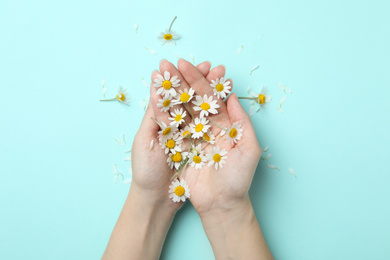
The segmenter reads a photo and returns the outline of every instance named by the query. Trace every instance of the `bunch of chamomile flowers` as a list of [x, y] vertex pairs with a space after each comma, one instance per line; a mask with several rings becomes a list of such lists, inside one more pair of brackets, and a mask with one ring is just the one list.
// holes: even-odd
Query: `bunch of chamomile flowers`
[[[169, 72], [165, 71], [163, 75], [159, 75], [154, 81], [154, 87], [157, 88], [156, 94], [162, 96], [156, 107], [163, 112], [169, 113], [169, 122], [159, 122], [153, 118], [160, 128], [158, 135], [159, 144], [167, 156], [167, 163], [170, 168], [176, 170], [171, 179], [173, 180], [169, 188], [169, 197], [175, 202], [185, 201], [190, 195], [190, 190], [183, 178], [179, 181], [177, 177], [180, 172], [184, 174], [186, 167], [192, 167], [199, 170], [205, 167], [213, 167], [217, 170], [223, 167], [228, 158], [228, 151], [215, 145], [216, 138], [211, 130], [214, 126], [222, 129], [220, 135], [226, 135], [228, 140], [231, 144], [236, 143], [241, 139], [243, 131], [242, 126], [237, 122], [233, 123], [228, 129], [220, 126], [210, 120], [209, 116], [218, 114], [218, 99], [224, 99], [230, 92], [230, 81], [226, 81], [224, 77], [212, 81], [210, 85], [213, 90], [214, 95], [210, 96], [205, 95], [201, 96], [196, 94], [193, 88], [178, 90], [180, 83], [178, 76], [171, 76]], [[207, 154], [202, 148], [202, 143], [207, 143], [213, 146]], [[184, 139], [188, 140], [189, 145], [184, 146]], [[191, 117], [190, 123], [186, 124], [187, 117]], [[200, 112], [194, 118], [194, 111]]]

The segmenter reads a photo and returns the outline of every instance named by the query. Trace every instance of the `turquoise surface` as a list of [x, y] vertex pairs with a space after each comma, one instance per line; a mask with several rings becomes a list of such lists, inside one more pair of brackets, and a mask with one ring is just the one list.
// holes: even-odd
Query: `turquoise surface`
[[[281, 169], [272, 171], [263, 161], [259, 165], [250, 192], [256, 213], [269, 246], [276, 259], [390, 259], [390, 173], [388, 165], [390, 138], [390, 35], [389, 1], [124, 1], [4, 1], [0, 1], [0, 232], [0, 259], [97, 259], [101, 257], [130, 187], [121, 183], [114, 184], [112, 169], [115, 163], [122, 172], [127, 172], [128, 163], [124, 159], [143, 115], [140, 101], [148, 97], [148, 89], [143, 88], [142, 77], [150, 83], [150, 75], [163, 57], [177, 64], [175, 53], [189, 60], [192, 53], [196, 64], [208, 59], [213, 65], [226, 64], [228, 77], [234, 79], [234, 91], [243, 96], [250, 84], [256, 92], [266, 85], [273, 99], [268, 108], [252, 117], [261, 146], [270, 146], [270, 162]], [[213, 254], [198, 215], [188, 202], [178, 213], [168, 235], [161, 259], [213, 259]], [[100, 103], [103, 76], [108, 88], [107, 97], [115, 95], [116, 87], [121, 85], [130, 91], [132, 102], [129, 107], [116, 103]], [[165, 30], [177, 14], [173, 27], [182, 37], [175, 46], [162, 46], [156, 38], [159, 31]], [[281, 114], [275, 109], [284, 94], [279, 87], [280, 83], [287, 85], [294, 92], [288, 95]], [[123, 131], [128, 143], [122, 148], [113, 139], [120, 138]], [[256, 64], [261, 67], [249, 77], [249, 72]], [[235, 54], [240, 45], [244, 46], [241, 55]], [[158, 54], [152, 55], [144, 47], [154, 49]], [[289, 166], [295, 170], [296, 178], [288, 171]], [[243, 106], [249, 111], [249, 102], [242, 101]], [[133, 32], [135, 22], [139, 25], [138, 33]]]

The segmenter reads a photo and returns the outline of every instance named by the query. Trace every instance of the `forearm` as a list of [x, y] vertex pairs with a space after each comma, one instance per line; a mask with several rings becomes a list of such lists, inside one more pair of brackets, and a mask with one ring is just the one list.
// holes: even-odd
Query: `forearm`
[[210, 213], [202, 217], [202, 223], [213, 250], [216, 259], [245, 259], [249, 260], [254, 259], [273, 259], [273, 258], [268, 248], [257, 220], [251, 203], [248, 195], [242, 202], [235, 204], [228, 208]]
[[127, 199], [114, 229], [107, 247], [102, 259], [158, 259], [168, 230], [174, 217], [175, 211], [170, 209], [169, 207], [165, 207], [164, 203], [148, 201], [148, 194], [143, 194], [138, 190], [136, 186], [132, 186]]

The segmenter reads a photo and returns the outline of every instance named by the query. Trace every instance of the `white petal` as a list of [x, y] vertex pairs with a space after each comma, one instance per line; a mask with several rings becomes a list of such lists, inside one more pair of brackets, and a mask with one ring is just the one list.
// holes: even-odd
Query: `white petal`
[[179, 55], [175, 53], [175, 56], [179, 59], [183, 58]]
[[154, 145], [154, 139], [152, 139], [150, 143], [150, 150], [152, 150]]
[[196, 64], [195, 63], [194, 58], [194, 53], [193, 55], [191, 52], [190, 57], [192, 61], [192, 63]]
[[255, 115], [254, 114], [255, 107], [254, 109], [254, 105], [253, 103], [250, 107], [249, 114], [251, 116]]
[[267, 160], [271, 158], [272, 156], [272, 154], [268, 154], [265, 159]]
[[259, 68], [259, 65], [257, 65], [253, 67], [250, 72], [250, 75], [252, 75], [252, 72]]
[[145, 47], [146, 50], [150, 53], [154, 55], [158, 54], [157, 53], [155, 50]]
[[102, 85], [104, 88], [104, 86], [106, 82], [105, 78], [103, 78], [102, 81]]
[[107, 91], [107, 87], [105, 85], [103, 91], [103, 96], [105, 96]]
[[138, 25], [137, 22], [134, 26], [135, 32], [136, 34], [138, 30]]
[[291, 89], [289, 89], [286, 85], [285, 88], [291, 95], [292, 93]]
[[115, 165], [114, 164], [113, 173], [116, 175], [118, 171], [117, 170], [117, 166]]
[[124, 143], [126, 144], [124, 133], [122, 133], [122, 138]]
[[242, 44], [238, 49], [236, 54], [238, 55], [242, 52], [243, 46]]
[[280, 101], [280, 107], [286, 100], [286, 96], [284, 96]]
[[268, 168], [279, 170], [276, 166], [270, 164], [266, 166], [270, 167]]
[[115, 175], [114, 180], [115, 185], [116, 184], [118, 179], [118, 175]]
[[247, 90], [247, 93], [250, 94], [252, 89], [252, 87], [250, 85]]
[[269, 150], [269, 146], [268, 146], [264, 148], [263, 151], [266, 152]]
[[295, 171], [291, 168], [289, 168], [289, 172], [295, 176], [296, 176], [295, 173]]
[[118, 140], [114, 138], [114, 139], [119, 146], [124, 146], [124, 143], [123, 142]]
[[142, 78], [143, 84], [146, 89], [148, 86], [147, 82], [143, 79], [145, 78]]
[[131, 153], [131, 149], [124, 152], [125, 153]]
[[277, 107], [277, 110], [282, 113], [283, 113], [283, 110], [279, 107]]
[[125, 180], [122, 182], [125, 184], [131, 184], [132, 180], [132, 178], [129, 178]]
[[128, 156], [124, 158], [124, 161], [131, 161], [131, 156]]

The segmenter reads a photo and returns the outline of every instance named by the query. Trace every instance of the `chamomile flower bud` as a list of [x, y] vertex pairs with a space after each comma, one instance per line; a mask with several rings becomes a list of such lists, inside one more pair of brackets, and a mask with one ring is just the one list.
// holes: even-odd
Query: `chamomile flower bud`
[[173, 201], [174, 202], [181, 202], [179, 201], [185, 202], [186, 199], [190, 198], [190, 190], [184, 179], [180, 180], [176, 179], [175, 180], [174, 179], [169, 187], [169, 199], [170, 197]]

